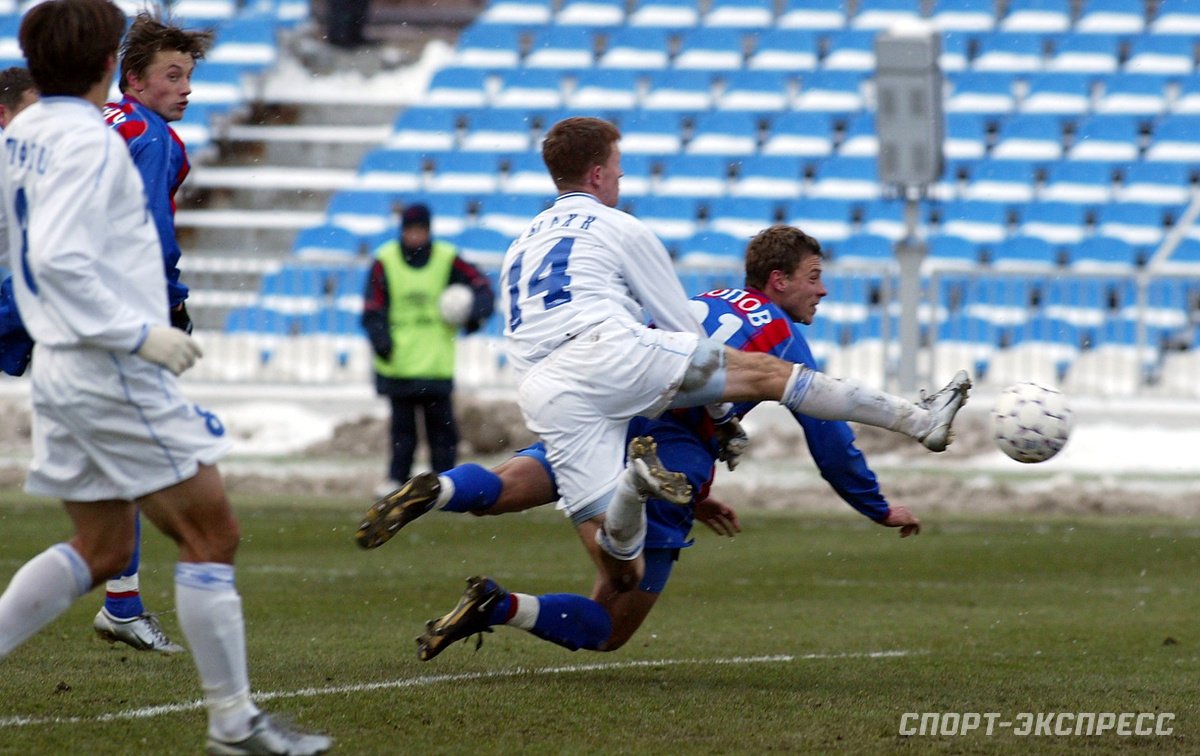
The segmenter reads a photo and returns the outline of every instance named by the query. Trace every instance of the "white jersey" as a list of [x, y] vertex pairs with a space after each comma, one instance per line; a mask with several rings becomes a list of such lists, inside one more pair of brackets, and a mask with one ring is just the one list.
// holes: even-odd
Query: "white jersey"
[[643, 326], [647, 314], [659, 329], [707, 335], [690, 312], [687, 299], [666, 248], [639, 219], [601, 203], [595, 196], [579, 192], [560, 195], [552, 206], [538, 215], [506, 252], [501, 277], [502, 308], [510, 360], [519, 376], [565, 342], [599, 324], [613, 321], [635, 327]]
[[85, 100], [72, 97], [48, 97], [20, 112], [4, 133], [5, 212], [9, 217], [8, 237], [16, 301], [27, 330], [37, 343], [48, 348], [86, 346], [129, 352], [139, 347], [149, 326], [168, 324], [166, 285], [157, 230], [146, 203], [142, 180], [121, 137], [106, 126], [100, 110]]

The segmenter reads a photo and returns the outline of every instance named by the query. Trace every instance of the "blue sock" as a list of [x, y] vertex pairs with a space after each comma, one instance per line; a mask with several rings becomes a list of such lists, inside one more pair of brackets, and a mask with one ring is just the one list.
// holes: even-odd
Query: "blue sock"
[[136, 576], [140, 565], [141, 519], [139, 513], [135, 521], [135, 545], [129, 565], [116, 577], [112, 579], [106, 587], [106, 595], [104, 607], [111, 616], [124, 619], [140, 616], [145, 610], [136, 581], [124, 581], [130, 585], [120, 586], [122, 580]]
[[600, 604], [584, 596], [573, 594], [546, 594], [538, 597], [540, 608], [537, 619], [531, 632], [538, 637], [573, 651], [578, 649], [599, 650], [609, 637], [612, 630], [612, 622], [607, 612]]
[[448, 502], [441, 508], [445, 511], [456, 512], [465, 512], [490, 508], [498, 501], [502, 490], [502, 481], [496, 473], [477, 464], [467, 463], [456, 467], [442, 474], [449, 478], [454, 484], [454, 493]]

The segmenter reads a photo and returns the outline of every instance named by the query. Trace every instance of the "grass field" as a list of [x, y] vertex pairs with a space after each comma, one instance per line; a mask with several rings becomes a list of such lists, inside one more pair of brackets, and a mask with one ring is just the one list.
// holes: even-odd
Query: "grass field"
[[[488, 636], [478, 653], [472, 643], [456, 645], [428, 664], [416, 661], [414, 639], [425, 620], [452, 607], [468, 575], [483, 572], [522, 592], [588, 591], [593, 575], [568, 524], [554, 511], [485, 519], [435, 514], [412, 526], [379, 551], [361, 552], [351, 542], [362, 501], [243, 499], [238, 503], [244, 534], [237, 579], [245, 603], [252, 683], [267, 707], [336, 736], [341, 753], [643, 753], [880, 752], [898, 749], [953, 753], [1151, 750], [1195, 753], [1200, 749], [1199, 528], [1187, 522], [1138, 519], [940, 519], [908, 541], [854, 516], [821, 518], [743, 513], [744, 533], [730, 542], [699, 529], [650, 620], [627, 647], [613, 654], [571, 653], [508, 627]], [[0, 753], [200, 753], [204, 724], [195, 672], [188, 657], [152, 656], [108, 645], [93, 637], [89, 624], [102, 599], [97, 592], [83, 600], [0, 665]], [[0, 580], [65, 532], [67, 521], [57, 505], [0, 492]], [[1171, 735], [1017, 736], [1017, 715], [1058, 712], [1171, 713]], [[956, 736], [900, 736], [901, 717], [908, 712], [994, 712], [1014, 726]], [[154, 531], [146, 537], [142, 585], [151, 610], [172, 610], [172, 547]], [[173, 612], [164, 612], [164, 626], [182, 641]]]

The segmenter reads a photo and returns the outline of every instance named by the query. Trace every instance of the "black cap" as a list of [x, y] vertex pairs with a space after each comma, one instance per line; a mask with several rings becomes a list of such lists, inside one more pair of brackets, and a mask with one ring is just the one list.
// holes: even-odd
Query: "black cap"
[[403, 212], [402, 217], [402, 226], [422, 226], [427, 228], [430, 226], [431, 216], [429, 208], [423, 204], [414, 204], [406, 207]]

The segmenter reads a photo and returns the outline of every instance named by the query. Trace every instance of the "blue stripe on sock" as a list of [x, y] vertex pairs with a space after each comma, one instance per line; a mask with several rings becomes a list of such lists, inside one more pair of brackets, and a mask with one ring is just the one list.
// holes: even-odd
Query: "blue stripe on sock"
[[232, 565], [217, 563], [189, 563], [181, 562], [176, 564], [175, 577], [175, 583], [198, 589], [214, 591], [234, 590], [234, 569]]
[[70, 565], [76, 586], [77, 596], [82, 596], [90, 590], [93, 583], [90, 569], [79, 553], [69, 543], [59, 543], [52, 547], [56, 551], [64, 556]]

